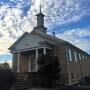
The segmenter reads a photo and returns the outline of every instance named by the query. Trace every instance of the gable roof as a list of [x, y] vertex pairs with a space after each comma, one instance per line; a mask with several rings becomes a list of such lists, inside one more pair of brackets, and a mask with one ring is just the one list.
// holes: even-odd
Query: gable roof
[[52, 36], [48, 34], [38, 31], [33, 30], [31, 33], [25, 32], [17, 41], [16, 39], [15, 43], [11, 46], [9, 48], [11, 51], [13, 47], [14, 49], [14, 47], [21, 39], [22, 41], [22, 37], [23, 38], [27, 35], [29, 34], [34, 36], [38, 36], [37, 35], [45, 39], [46, 41], [51, 42], [52, 42], [59, 45], [60, 44], [62, 44], [70, 46], [75, 48], [83, 52], [84, 53], [89, 55], [89, 54], [79, 48], [72, 44], [62, 39], [58, 38], [54, 36]]
[[31, 34], [36, 35], [38, 35], [48, 40], [49, 41], [51, 41], [57, 44], [60, 44], [68, 42], [66, 41], [61, 39], [54, 36], [52, 36], [48, 34], [38, 31], [34, 31], [34, 29], [31, 33]]
[[[57, 38], [42, 32], [33, 30], [31, 33], [26, 32], [17, 40], [9, 47], [9, 50], [14, 50], [15, 46], [16, 45], [25, 37], [28, 35], [29, 35], [37, 39], [37, 37], [38, 37], [42, 38], [44, 42], [46, 42], [50, 44], [50, 43], [53, 44], [60, 44], [66, 42], [64, 40]], [[40, 43], [39, 41], [38, 43]], [[42, 43], [42, 42], [41, 41], [41, 43]]]
[[27, 35], [30, 33], [26, 32], [22, 35], [22, 36], [15, 41], [8, 49], [11, 50], [19, 41]]
[[55, 42], [57, 44], [62, 44], [67, 45], [71, 47], [73, 47], [79, 50], [80, 51], [81, 51], [85, 54], [90, 55], [88, 53], [79, 48], [72, 44], [67, 41], [64, 40], [57, 37], [53, 36], [50, 35], [39, 31], [34, 31], [34, 30], [30, 33], [35, 34], [37, 34], [45, 38], [46, 38], [51, 41]]

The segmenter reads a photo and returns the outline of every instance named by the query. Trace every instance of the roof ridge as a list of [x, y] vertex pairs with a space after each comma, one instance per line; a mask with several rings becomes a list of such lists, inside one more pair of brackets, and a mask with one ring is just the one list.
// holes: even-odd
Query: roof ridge
[[36, 33], [45, 37], [45, 38], [49, 38], [53, 40], [53, 39], [56, 40], [57, 40], [57, 42], [61, 41], [59, 42], [63, 41], [61, 42], [68, 42], [64, 40], [57, 37], [55, 37], [51, 35], [38, 31], [34, 31], [34, 32], [31, 33]]

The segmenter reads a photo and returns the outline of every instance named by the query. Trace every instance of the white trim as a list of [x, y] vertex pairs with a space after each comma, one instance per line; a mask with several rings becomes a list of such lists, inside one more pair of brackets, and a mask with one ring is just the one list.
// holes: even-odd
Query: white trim
[[33, 50], [46, 48], [51, 49], [53, 48], [45, 46], [43, 47], [37, 47], [25, 49], [17, 50], [13, 51], [15, 52], [11, 51], [11, 53], [13, 53], [20, 52]]
[[20, 52], [18, 52], [18, 56], [17, 67], [17, 72], [20, 72]]
[[36, 72], [38, 69], [37, 61], [38, 59], [38, 49], [36, 49]]
[[30, 69], [31, 67], [30, 68], [31, 63], [30, 59], [31, 61], [30, 57], [29, 55], [29, 57], [28, 68], [29, 73], [31, 71]]
[[43, 54], [46, 55], [46, 48], [43, 48]]
[[69, 85], [71, 85], [71, 79], [70, 68], [70, 64], [68, 58], [68, 53], [67, 55], [68, 52], [66, 47], [66, 53], [67, 65], [68, 73]]

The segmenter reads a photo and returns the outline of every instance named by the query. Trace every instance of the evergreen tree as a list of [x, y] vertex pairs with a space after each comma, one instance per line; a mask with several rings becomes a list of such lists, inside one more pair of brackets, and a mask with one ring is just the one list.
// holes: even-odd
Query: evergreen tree
[[53, 56], [44, 55], [38, 59], [38, 65], [39, 67], [38, 72], [42, 80], [42, 84], [46, 84], [44, 85], [43, 86], [47, 85], [46, 86], [46, 87], [50, 86], [51, 87], [55, 85], [56, 85], [56, 79], [57, 81], [60, 77], [59, 72], [60, 74], [60, 65], [58, 61], [57, 57]]

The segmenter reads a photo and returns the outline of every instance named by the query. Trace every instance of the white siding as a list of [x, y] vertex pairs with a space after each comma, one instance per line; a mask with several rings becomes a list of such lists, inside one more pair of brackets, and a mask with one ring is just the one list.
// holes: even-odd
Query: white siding
[[21, 39], [15, 46], [15, 50], [19, 50], [31, 48], [40, 46], [39, 42], [45, 40], [43, 38], [37, 37], [30, 34], [28, 34], [28, 35]]

